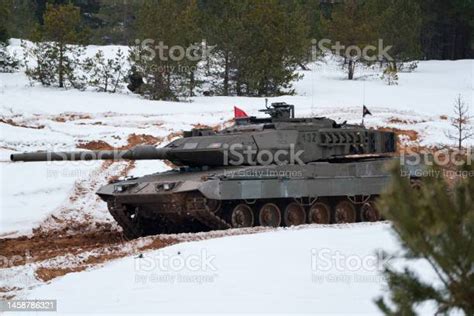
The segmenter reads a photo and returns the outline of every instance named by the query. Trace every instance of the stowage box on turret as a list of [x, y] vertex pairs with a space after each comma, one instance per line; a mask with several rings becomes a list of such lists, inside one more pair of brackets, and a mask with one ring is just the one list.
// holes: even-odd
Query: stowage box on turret
[[[283, 103], [274, 103], [263, 111], [270, 116], [266, 118], [246, 117], [236, 119], [234, 125], [218, 132], [208, 129], [193, 129], [161, 149], [154, 146], [137, 146], [129, 150], [24, 153], [11, 155], [11, 161], [40, 161], [108, 159], [166, 159], [179, 167], [174, 170], [113, 182], [99, 189], [97, 193], [107, 204], [111, 214], [123, 229], [125, 235], [130, 238], [159, 233], [171, 233], [256, 226], [289, 226], [310, 223], [328, 224], [380, 220], [380, 215], [373, 202], [391, 180], [386, 164], [396, 161], [392, 156], [396, 149], [395, 133], [370, 130], [361, 125], [339, 124], [329, 118], [294, 118], [294, 106]], [[409, 176], [414, 170], [407, 170]]]

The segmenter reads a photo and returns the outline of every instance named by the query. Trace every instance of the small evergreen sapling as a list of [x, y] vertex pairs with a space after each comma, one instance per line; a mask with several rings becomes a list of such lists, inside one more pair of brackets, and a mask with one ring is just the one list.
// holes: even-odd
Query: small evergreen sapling
[[[386, 267], [384, 272], [389, 288], [389, 302], [381, 297], [375, 302], [385, 315], [416, 315], [416, 308], [423, 303], [430, 302], [435, 304], [438, 314], [445, 315], [454, 310], [463, 311], [465, 315], [474, 315], [474, 168], [471, 163], [463, 166], [461, 170], [465, 177], [459, 179], [452, 189], [440, 174], [429, 172], [419, 190], [415, 190], [408, 179], [401, 176], [400, 167], [393, 170], [393, 182], [391, 188], [379, 201], [379, 207], [385, 218], [391, 221], [395, 232], [402, 246], [403, 252], [399, 258], [406, 262], [423, 259], [430, 265], [436, 278], [422, 280], [411, 268], [397, 269]], [[432, 171], [442, 171], [438, 167]]]
[[0, 41], [0, 72], [3, 73], [9, 73], [17, 71], [19, 67], [19, 60], [17, 60], [16, 56], [9, 53], [7, 49], [7, 43], [3, 42]]
[[93, 58], [87, 58], [84, 62], [84, 70], [88, 75], [88, 82], [90, 86], [95, 87], [97, 91], [114, 93], [124, 85], [124, 75], [126, 74], [125, 67], [125, 54], [119, 49], [116, 53], [115, 57], [112, 59], [105, 58], [103, 51], [99, 50]]
[[392, 64], [388, 64], [381, 77], [386, 83], [388, 85], [398, 85], [398, 75], [397, 70]]

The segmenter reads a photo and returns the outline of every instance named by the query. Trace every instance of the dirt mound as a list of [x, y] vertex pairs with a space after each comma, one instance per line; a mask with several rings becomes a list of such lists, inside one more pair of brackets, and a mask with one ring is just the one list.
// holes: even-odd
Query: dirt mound
[[[143, 251], [162, 248], [177, 242], [175, 239], [166, 237], [161, 238], [158, 236], [145, 238], [140, 240], [127, 241], [120, 231], [103, 229], [92, 233], [83, 233], [72, 235], [66, 234], [62, 231], [52, 231], [35, 234], [31, 237], [24, 236], [15, 238], [0, 239], [0, 255], [6, 258], [16, 258], [3, 263], [0, 268], [5, 269], [17, 267], [34, 265], [36, 279], [45, 282], [72, 272], [78, 272], [101, 264], [111, 260], [140, 253]], [[12, 297], [12, 292], [17, 292], [22, 289], [16, 289], [4, 288], [4, 292]]]
[[31, 237], [24, 236], [15, 238], [0, 239], [0, 255], [12, 258], [19, 258], [10, 262], [10, 266], [16, 266], [23, 265], [28, 263], [41, 261], [70, 253], [76, 255], [82, 252], [105, 246], [124, 242], [122, 233], [118, 231], [103, 230], [91, 233], [74, 235], [67, 235], [60, 231], [48, 232], [42, 232]]
[[155, 145], [163, 141], [163, 138], [150, 135], [146, 134], [130, 134], [127, 139], [128, 144], [120, 149], [128, 149], [134, 146], [139, 145]]
[[97, 140], [99, 141], [91, 141], [89, 142], [81, 141], [76, 145], [78, 148], [92, 150], [112, 150], [115, 148], [106, 142], [101, 140]]
[[2, 123], [17, 127], [27, 128], [34, 129], [42, 129], [46, 126], [42, 125], [28, 125], [13, 121], [12, 119], [8, 119], [0, 118], [0, 123]]
[[232, 119], [225, 121], [225, 122], [214, 125], [208, 125], [199, 123], [191, 125], [196, 129], [211, 129], [217, 132], [223, 129], [227, 126], [235, 121], [234, 119]]
[[135, 146], [140, 145], [155, 145], [162, 142], [163, 138], [157, 137], [151, 135], [145, 134], [130, 134], [127, 139], [127, 145], [119, 147], [115, 147], [106, 142], [102, 140], [86, 141], [79, 141], [77, 145], [78, 148], [90, 150], [112, 150], [116, 149], [121, 150], [129, 149]]

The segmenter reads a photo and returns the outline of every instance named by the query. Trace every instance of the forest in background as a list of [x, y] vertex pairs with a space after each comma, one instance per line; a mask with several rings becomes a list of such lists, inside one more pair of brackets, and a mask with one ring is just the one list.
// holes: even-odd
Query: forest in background
[[[436, 0], [189, 0], [158, 0], [154, 1], [134, 0], [3, 0], [0, 5], [0, 56], [6, 70], [15, 68], [5, 52], [7, 38], [30, 39], [35, 47], [24, 47], [28, 59], [24, 61], [29, 78], [44, 85], [79, 88], [94, 86], [100, 91], [115, 92], [125, 75], [138, 82], [134, 91], [150, 99], [176, 100], [194, 95], [206, 80], [207, 84], [204, 93], [216, 95], [274, 96], [293, 93], [292, 83], [300, 78], [296, 69], [306, 70], [308, 63], [317, 60], [326, 50], [342, 57], [341, 65], [347, 72], [347, 78], [352, 81], [358, 65], [379, 67], [387, 84], [397, 84], [397, 72], [416, 69], [416, 60], [431, 59], [460, 59], [473, 58], [473, 40], [474, 2], [469, 0], [440, 1]], [[125, 45], [130, 47], [129, 52], [120, 52], [115, 59], [106, 59], [102, 54], [83, 60], [81, 46], [90, 45]], [[194, 52], [199, 58], [172, 58], [181, 51], [174, 46]], [[146, 58], [161, 42], [167, 47], [159, 53], [159, 58]], [[360, 52], [369, 47], [376, 47], [362, 57]], [[386, 46], [391, 46], [387, 57], [383, 53]], [[348, 48], [340, 52], [334, 44]]]
[[[140, 16], [140, 9], [145, 4], [152, 4], [157, 6], [166, 1], [122, 0], [3, 0], [0, 5], [9, 12], [7, 20], [7, 29], [11, 37], [29, 39], [36, 25], [44, 23], [43, 18], [47, 3], [59, 4], [72, 3], [81, 9], [81, 24], [91, 32], [87, 43], [100, 45], [107, 44], [119, 44], [126, 45], [132, 43], [138, 36], [137, 23]], [[469, 0], [453, 0], [449, 1], [431, 0], [412, 0], [404, 2], [415, 4], [419, 9], [416, 16], [423, 21], [416, 37], [410, 38], [420, 45], [423, 59], [460, 59], [473, 58], [473, 51], [474, 2]], [[345, 0], [283, 0], [277, 1], [288, 6], [300, 6], [302, 19], [307, 19], [308, 33], [309, 37], [320, 38], [325, 35], [321, 24], [321, 16], [330, 17], [335, 7], [340, 6]], [[203, 13], [215, 10], [227, 11], [228, 7], [244, 1], [214, 0], [196, 0], [197, 10]], [[213, 20], [205, 19], [194, 21], [195, 27], [205, 30], [212, 24]], [[374, 1], [379, 3], [383, 6], [390, 6], [397, 1], [385, 0], [360, 0], [359, 3]], [[394, 20], [385, 20], [386, 27], [401, 28]], [[370, 20], [375, 21], [379, 16], [379, 11], [374, 11]], [[185, 7], [187, 1], [175, 0], [178, 6]], [[248, 2], [265, 4], [270, 1], [248, 1]], [[205, 35], [211, 32], [207, 30]]]

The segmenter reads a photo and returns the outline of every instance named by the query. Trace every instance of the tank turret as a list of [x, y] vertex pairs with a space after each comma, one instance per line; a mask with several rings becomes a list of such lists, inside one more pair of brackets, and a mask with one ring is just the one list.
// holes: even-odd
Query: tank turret
[[132, 160], [153, 159], [166, 159], [177, 165], [196, 166], [259, 165], [282, 164], [305, 164], [311, 162], [322, 161], [368, 155], [381, 155], [396, 152], [395, 133], [370, 130], [360, 125], [339, 124], [329, 118], [294, 118], [294, 106], [283, 103], [274, 103], [262, 111], [266, 113], [271, 117], [263, 118], [249, 117], [236, 119], [236, 123], [230, 127], [218, 132], [208, 129], [195, 129], [184, 133], [184, 137], [176, 140], [161, 149], [154, 146], [137, 146], [128, 150], [87, 151], [67, 152], [42, 152], [15, 154], [11, 155], [11, 161], [46, 161], [69, 160], [113, 160], [128, 159]]

